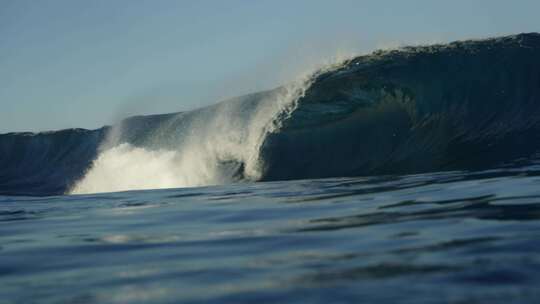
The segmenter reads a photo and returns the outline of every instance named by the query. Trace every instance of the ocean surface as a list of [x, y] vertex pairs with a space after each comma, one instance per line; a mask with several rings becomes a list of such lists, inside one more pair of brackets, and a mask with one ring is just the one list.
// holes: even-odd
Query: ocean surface
[[0, 304], [9, 303], [496, 303], [540, 303], [540, 57], [540, 33], [527, 33], [502, 37], [380, 51], [323, 65], [282, 87], [234, 98], [187, 112], [131, 117], [96, 130], [72, 129], [46, 132], [0, 134]]
[[0, 196], [0, 303], [506, 303], [538, 303], [540, 293], [540, 165], [530, 164], [478, 172], [447, 172], [402, 176], [384, 176], [368, 178], [338, 178], [256, 183], [206, 187], [122, 192], [101, 194], [42, 197]]

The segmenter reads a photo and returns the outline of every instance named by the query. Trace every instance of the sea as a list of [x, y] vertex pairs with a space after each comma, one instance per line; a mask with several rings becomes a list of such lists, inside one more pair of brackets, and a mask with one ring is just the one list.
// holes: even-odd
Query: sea
[[526, 166], [477, 172], [445, 172], [413, 175], [283, 181], [218, 186], [43, 197], [0, 196], [0, 303], [505, 303], [537, 303], [540, 297], [540, 165], [530, 164]]
[[0, 134], [0, 304], [23, 303], [393, 303], [509, 304], [540, 303], [540, 33], [526, 33], [509, 36], [379, 51], [326, 64], [281, 87], [230, 99], [199, 109], [177, 113], [135, 116], [95, 130], [73, 129], [34, 133], [29, 132]]

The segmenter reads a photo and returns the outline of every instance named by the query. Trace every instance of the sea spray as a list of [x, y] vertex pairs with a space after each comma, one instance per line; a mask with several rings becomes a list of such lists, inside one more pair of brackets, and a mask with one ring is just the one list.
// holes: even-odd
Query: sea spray
[[219, 103], [209, 107], [186, 113], [180, 113], [162, 121], [156, 126], [147, 126], [143, 124], [134, 124], [127, 121], [122, 122], [112, 128], [100, 148], [100, 153], [82, 179], [76, 182], [68, 193], [76, 194], [121, 191], [127, 190], [184, 187], [224, 184], [242, 181], [257, 181], [262, 175], [264, 161], [259, 155], [261, 147], [267, 135], [278, 131], [283, 121], [287, 119], [297, 106], [297, 102], [311, 85], [317, 75], [338, 67], [339, 63], [334, 62], [305, 75], [288, 85], [260, 94], [254, 94]]

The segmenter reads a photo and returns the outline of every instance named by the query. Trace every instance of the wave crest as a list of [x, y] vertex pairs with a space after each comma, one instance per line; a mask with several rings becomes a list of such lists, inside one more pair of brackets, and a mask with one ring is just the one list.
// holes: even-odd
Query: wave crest
[[260, 156], [260, 149], [268, 134], [278, 132], [283, 122], [287, 120], [297, 107], [297, 102], [305, 93], [316, 76], [340, 65], [332, 63], [314, 73], [310, 73], [289, 85], [269, 91], [249, 95], [222, 102], [213, 106], [193, 111], [160, 118], [158, 123], [141, 118], [129, 119], [112, 128], [106, 140], [102, 145], [100, 154], [83, 177], [69, 192], [73, 194], [117, 191], [126, 190], [183, 187], [222, 184], [244, 181], [257, 181], [263, 176], [264, 160]]

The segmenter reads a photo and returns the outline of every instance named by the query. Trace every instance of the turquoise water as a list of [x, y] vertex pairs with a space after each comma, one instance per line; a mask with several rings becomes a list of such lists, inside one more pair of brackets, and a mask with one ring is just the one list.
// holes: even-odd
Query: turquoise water
[[471, 173], [459, 172], [368, 178], [346, 178], [243, 184], [198, 188], [140, 191], [104, 194], [43, 197], [0, 196], [0, 303], [370, 303], [538, 303], [540, 296], [540, 182], [538, 165]]

